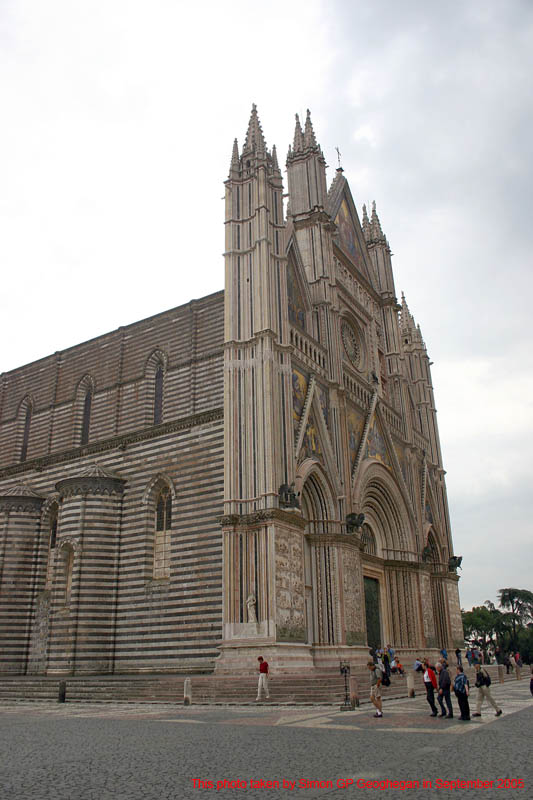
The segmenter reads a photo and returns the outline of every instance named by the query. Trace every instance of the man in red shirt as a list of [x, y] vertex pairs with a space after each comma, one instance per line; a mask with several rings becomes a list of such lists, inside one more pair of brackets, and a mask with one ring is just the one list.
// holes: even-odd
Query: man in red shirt
[[257, 695], [256, 701], [261, 701], [261, 691], [264, 690], [265, 695], [266, 699], [269, 699], [268, 679], [269, 667], [267, 662], [266, 662], [262, 656], [258, 657], [259, 667], [259, 677]]

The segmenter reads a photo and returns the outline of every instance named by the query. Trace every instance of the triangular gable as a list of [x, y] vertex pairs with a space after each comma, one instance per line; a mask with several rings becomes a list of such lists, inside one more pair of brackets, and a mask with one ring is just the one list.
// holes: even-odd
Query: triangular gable
[[381, 413], [379, 405], [377, 406], [375, 416], [375, 420], [380, 427], [380, 432], [386, 448], [387, 455], [391, 462], [390, 470], [396, 477], [396, 481], [399, 487], [414, 527], [417, 525], [414, 507], [407, 485], [406, 477], [402, 468], [402, 464], [398, 454], [398, 450], [391, 435], [386, 422]]
[[300, 424], [306, 427], [300, 431], [296, 444], [296, 461], [300, 462], [308, 458], [315, 459], [324, 465], [339, 492], [341, 483], [334, 452], [320, 399], [320, 389], [315, 381], [311, 379], [307, 398], [304, 407], [304, 414]]
[[331, 188], [328, 198], [327, 210], [337, 226], [337, 235], [335, 243], [348, 258], [351, 262], [373, 287], [376, 288], [373, 273], [358, 215], [348, 183], [342, 175], [335, 180]]

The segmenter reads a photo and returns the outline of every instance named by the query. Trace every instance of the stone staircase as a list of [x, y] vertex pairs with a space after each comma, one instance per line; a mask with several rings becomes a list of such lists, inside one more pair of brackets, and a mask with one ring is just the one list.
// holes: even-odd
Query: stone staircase
[[[213, 704], [238, 705], [255, 704], [257, 676], [176, 675], [172, 674], [126, 675], [111, 675], [71, 676], [63, 678], [59, 676], [24, 676], [0, 675], [0, 702], [27, 701], [57, 701], [60, 680], [67, 681], [66, 700], [73, 702], [182, 703], [185, 677], [191, 678], [193, 704]], [[340, 705], [344, 700], [344, 678], [336, 671], [325, 671], [302, 675], [274, 674], [270, 679], [270, 700], [262, 702], [274, 705]], [[356, 678], [361, 702], [368, 702], [370, 687], [370, 673], [363, 664], [352, 669], [352, 675]], [[407, 697], [407, 676], [392, 675], [390, 687], [383, 687], [383, 698]], [[415, 673], [415, 689], [417, 696], [425, 693], [421, 673]], [[494, 684], [498, 683], [497, 666], [488, 667]], [[473, 668], [466, 670], [472, 687], [475, 681]], [[511, 673], [505, 680], [515, 680], [515, 675]], [[451, 671], [452, 676], [456, 673], [452, 666]]]

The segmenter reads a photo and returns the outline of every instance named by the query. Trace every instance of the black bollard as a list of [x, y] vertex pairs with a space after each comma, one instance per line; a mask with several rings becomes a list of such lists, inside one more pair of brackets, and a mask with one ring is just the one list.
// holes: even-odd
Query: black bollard
[[58, 703], [64, 703], [66, 700], [66, 681], [61, 681], [59, 682], [58, 693]]

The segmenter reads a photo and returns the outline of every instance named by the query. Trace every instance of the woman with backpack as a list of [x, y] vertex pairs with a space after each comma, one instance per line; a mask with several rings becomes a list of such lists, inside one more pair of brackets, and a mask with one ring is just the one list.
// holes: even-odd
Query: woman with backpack
[[456, 695], [461, 714], [460, 716], [460, 720], [465, 721], [470, 721], [470, 712], [468, 696], [469, 694], [469, 683], [467, 678], [463, 671], [463, 667], [458, 665], [456, 669], [456, 675], [453, 686], [455, 695]]

